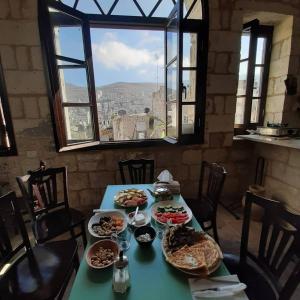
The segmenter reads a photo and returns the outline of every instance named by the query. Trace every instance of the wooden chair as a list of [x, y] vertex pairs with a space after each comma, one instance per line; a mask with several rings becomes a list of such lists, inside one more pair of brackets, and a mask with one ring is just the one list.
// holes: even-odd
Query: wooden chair
[[[142, 159], [138, 159], [140, 160], [131, 160], [119, 161], [119, 168], [121, 176], [122, 183], [125, 184], [136, 184], [153, 183], [154, 181], [154, 160]], [[125, 174], [128, 173], [129, 177], [127, 180]]]
[[62, 299], [69, 280], [74, 270], [77, 272], [79, 265], [79, 260], [77, 252], [77, 243], [73, 240], [69, 240], [50, 242], [43, 245], [31, 246], [30, 242], [22, 216], [16, 200], [16, 196], [13, 191], [0, 198], [0, 202], [7, 202], [7, 207], [11, 207], [11, 215], [18, 227], [18, 236], [6, 227], [7, 219], [3, 219], [0, 215], [0, 266], [1, 270], [0, 274], [0, 299], [10, 300], [45, 300]]
[[[289, 300], [300, 281], [300, 215], [296, 215], [283, 209], [278, 201], [267, 199], [247, 192], [245, 203], [240, 252], [240, 257], [232, 255], [225, 255], [224, 260], [225, 264], [230, 272], [238, 274], [240, 280], [247, 284], [246, 292], [250, 300], [254, 299], [257, 300]], [[256, 237], [259, 242], [257, 250], [253, 249], [249, 249], [248, 245], [250, 233], [251, 213], [253, 203], [262, 208], [263, 214], [260, 233], [256, 233]]]
[[[76, 238], [82, 236], [84, 247], [87, 244], [85, 228], [85, 219], [83, 214], [79, 211], [69, 207], [68, 200], [67, 171], [66, 167], [54, 168], [50, 168], [46, 169], [43, 165], [38, 170], [30, 171], [28, 175], [17, 177], [17, 181], [23, 196], [27, 203], [33, 223], [33, 231], [38, 243], [43, 243], [64, 233], [70, 231], [72, 238]], [[62, 190], [60, 193], [58, 183], [62, 183]], [[80, 229], [79, 233], [75, 234], [75, 228], [79, 227]]]
[[[200, 175], [198, 196], [197, 199], [185, 199], [188, 205], [191, 209], [195, 217], [200, 224], [203, 230], [207, 231], [212, 229], [216, 242], [219, 242], [216, 221], [217, 209], [220, 197], [223, 187], [226, 176], [226, 170], [221, 166], [215, 163], [209, 163], [203, 160], [201, 166], [201, 171]], [[207, 177], [207, 185], [205, 189], [205, 183]], [[208, 221], [208, 225], [204, 224]]]

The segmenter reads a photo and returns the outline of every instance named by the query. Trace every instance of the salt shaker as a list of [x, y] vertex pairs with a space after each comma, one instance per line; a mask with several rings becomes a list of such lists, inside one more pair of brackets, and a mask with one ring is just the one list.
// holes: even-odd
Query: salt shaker
[[130, 285], [130, 278], [128, 264], [128, 259], [127, 257], [123, 255], [123, 251], [120, 251], [119, 257], [118, 257], [114, 263], [113, 277], [113, 281], [112, 286], [113, 284], [113, 290], [118, 293], [122, 293], [122, 294], [126, 292]]

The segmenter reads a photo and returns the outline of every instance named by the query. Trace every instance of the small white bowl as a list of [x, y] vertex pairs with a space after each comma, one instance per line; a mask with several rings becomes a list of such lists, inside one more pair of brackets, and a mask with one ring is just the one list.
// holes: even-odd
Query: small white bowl
[[150, 223], [151, 219], [151, 217], [144, 211], [138, 211], [138, 214], [143, 214], [145, 218], [145, 223], [141, 224], [132, 224], [133, 220], [133, 217], [135, 213], [135, 211], [132, 212], [127, 215], [127, 220], [128, 224], [137, 228], [140, 227], [144, 226]]

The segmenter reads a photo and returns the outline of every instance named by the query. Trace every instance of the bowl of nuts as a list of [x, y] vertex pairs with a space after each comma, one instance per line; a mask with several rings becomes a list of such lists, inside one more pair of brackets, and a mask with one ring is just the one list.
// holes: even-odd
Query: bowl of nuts
[[91, 245], [86, 253], [86, 259], [87, 263], [91, 268], [96, 269], [103, 269], [108, 267], [112, 265], [117, 257], [119, 253], [119, 248], [117, 243], [111, 240], [105, 239], [107, 240], [104, 240], [98, 241]]

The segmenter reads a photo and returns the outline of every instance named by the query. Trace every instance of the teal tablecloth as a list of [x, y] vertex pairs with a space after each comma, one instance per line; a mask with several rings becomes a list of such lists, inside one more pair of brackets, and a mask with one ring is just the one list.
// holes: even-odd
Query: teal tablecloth
[[[141, 300], [190, 300], [192, 299], [188, 283], [189, 276], [170, 266], [164, 259], [161, 249], [161, 240], [156, 238], [151, 248], [144, 249], [139, 247], [132, 235], [130, 248], [126, 253], [129, 259], [129, 266], [131, 278], [131, 286], [127, 293], [123, 295], [114, 293], [112, 289], [112, 268], [104, 270], [93, 270], [89, 268], [84, 258], [83, 258], [72, 289], [69, 300], [110, 300], [114, 299]], [[152, 185], [146, 184], [144, 185], [109, 185], [106, 190], [101, 206], [102, 209], [110, 209], [115, 208], [113, 200], [115, 194], [120, 190], [133, 187], [145, 190], [149, 199], [146, 209], [150, 213], [151, 205], [154, 200], [147, 190], [147, 188], [152, 189]], [[214, 276], [229, 275], [226, 268], [223, 263], [220, 268], [215, 272]], [[191, 222], [193, 227], [200, 229], [198, 222], [193, 218]], [[183, 201], [182, 196], [177, 196], [177, 201]], [[94, 241], [90, 240], [90, 243]]]

